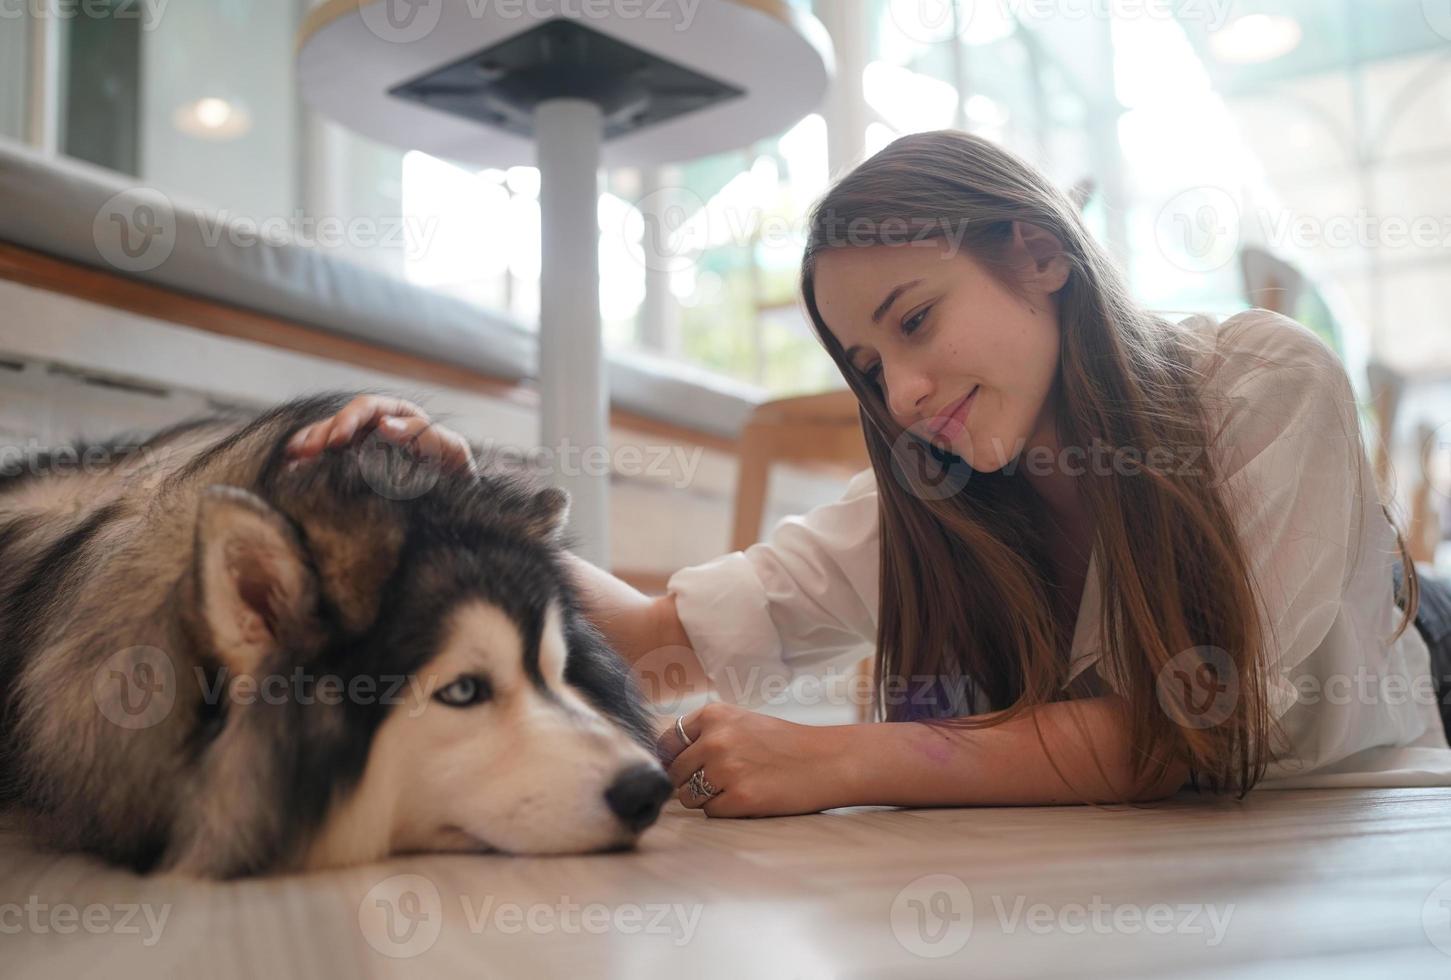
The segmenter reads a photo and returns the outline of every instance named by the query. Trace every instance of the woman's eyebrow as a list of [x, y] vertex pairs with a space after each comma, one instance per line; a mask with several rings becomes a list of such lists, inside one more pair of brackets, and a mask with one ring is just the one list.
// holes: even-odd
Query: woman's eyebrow
[[880, 323], [881, 319], [890, 309], [900, 296], [912, 288], [920, 284], [923, 280], [921, 278], [900, 284], [891, 290], [881, 304], [877, 307], [872, 316], [873, 323]]

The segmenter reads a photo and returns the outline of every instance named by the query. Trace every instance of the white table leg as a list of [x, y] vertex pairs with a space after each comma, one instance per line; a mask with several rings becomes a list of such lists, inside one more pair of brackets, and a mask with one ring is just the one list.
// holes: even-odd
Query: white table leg
[[562, 98], [542, 102], [534, 113], [541, 183], [542, 254], [539, 351], [541, 440], [554, 462], [553, 482], [572, 495], [570, 529], [578, 555], [606, 568], [609, 560], [608, 511], [609, 474], [608, 403], [599, 302], [598, 174], [604, 121], [599, 107], [587, 100]]

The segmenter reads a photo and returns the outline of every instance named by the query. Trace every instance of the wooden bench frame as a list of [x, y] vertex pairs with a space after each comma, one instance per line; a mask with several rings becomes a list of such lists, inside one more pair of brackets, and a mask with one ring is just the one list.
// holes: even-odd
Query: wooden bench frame
[[[401, 376], [489, 397], [531, 410], [538, 409], [538, 394], [533, 382], [500, 377], [329, 332], [314, 327], [134, 279], [8, 243], [0, 242], [0, 278], [103, 306], [213, 334]], [[740, 440], [650, 418], [635, 411], [611, 407], [611, 426], [736, 456]], [[662, 592], [667, 576], [656, 572], [618, 570], [614, 573], [644, 591]]]

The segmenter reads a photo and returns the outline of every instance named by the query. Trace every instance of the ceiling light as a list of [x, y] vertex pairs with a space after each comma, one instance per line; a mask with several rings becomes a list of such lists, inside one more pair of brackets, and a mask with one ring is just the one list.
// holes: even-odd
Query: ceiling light
[[234, 139], [246, 133], [251, 127], [250, 115], [241, 107], [221, 98], [208, 96], [178, 107], [173, 116], [174, 123], [179, 130], [190, 135], [205, 139], [220, 140]]
[[1218, 31], [1211, 34], [1209, 40], [1211, 51], [1218, 62], [1230, 64], [1256, 64], [1270, 61], [1285, 55], [1297, 48], [1303, 36], [1301, 25], [1291, 17], [1256, 13], [1237, 18]]

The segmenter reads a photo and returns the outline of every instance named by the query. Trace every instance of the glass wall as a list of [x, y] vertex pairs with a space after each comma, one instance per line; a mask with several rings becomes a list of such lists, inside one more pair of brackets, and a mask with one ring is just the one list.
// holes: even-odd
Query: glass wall
[[30, 23], [26, 8], [7, 9], [0, 6], [0, 137], [20, 140], [26, 137], [29, 61], [28, 55]]
[[297, 19], [295, 12], [276, 0], [214, 0], [203, 3], [171, 3], [142, 38], [142, 64], [140, 160], [143, 178], [170, 193], [225, 209], [232, 215], [257, 219], [290, 216], [299, 202], [298, 113], [292, 67]]
[[[66, 155], [131, 175], [139, 175], [143, 141], [147, 137], [142, 126], [143, 105], [151, 94], [142, 89], [143, 38], [168, 20], [144, 23], [140, 17], [122, 16], [124, 10], [136, 8], [129, 0], [97, 0], [87, 15], [66, 19], [60, 31], [65, 55], [61, 64], [60, 89], [64, 96], [59, 145]], [[181, 191], [186, 185], [175, 182], [182, 174], [161, 172], [155, 179]], [[152, 57], [168, 48], [150, 47]], [[176, 42], [175, 35], [161, 39], [163, 44]], [[145, 108], [154, 115], [157, 107], [149, 104]], [[153, 66], [148, 65], [148, 79]]]
[[[1033, 4], [994, 0], [819, 0], [821, 20], [859, 32], [860, 46], [841, 45], [850, 112], [836, 98], [785, 132], [735, 151], [649, 171], [618, 170], [605, 174], [599, 208], [603, 316], [608, 344], [679, 360], [782, 394], [840, 383], [797, 308], [796, 285], [804, 216], [829, 181], [828, 146], [859, 145], [869, 153], [904, 133], [955, 126], [1001, 142], [1044, 169], [1061, 188], [1093, 182], [1085, 217], [1144, 303], [1165, 311], [1232, 311], [1247, 302], [1237, 256], [1245, 245], [1259, 245], [1301, 267], [1314, 281], [1314, 321], [1344, 350], [1365, 334], [1394, 359], [1451, 361], [1451, 331], [1430, 329], [1427, 314], [1448, 304], [1446, 236], [1402, 247], [1387, 243], [1385, 219], [1446, 223], [1443, 189], [1451, 154], [1451, 21], [1438, 22], [1418, 0], [1240, 0], [1234, 4]], [[63, 25], [61, 150], [235, 216], [284, 219], [302, 230], [320, 216], [402, 226], [404, 234], [345, 238], [337, 253], [533, 323], [538, 313], [539, 240], [538, 174], [527, 162], [490, 172], [365, 140], [301, 108], [293, 71], [295, 33], [309, 0], [200, 0], [162, 5], [156, 20], [124, 20], [118, 11], [147, 5], [95, 0], [89, 20]], [[24, 137], [30, 102], [30, 5], [0, 5], [0, 135]]]

